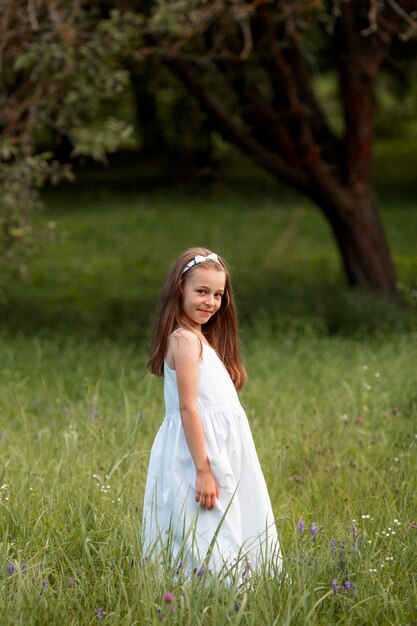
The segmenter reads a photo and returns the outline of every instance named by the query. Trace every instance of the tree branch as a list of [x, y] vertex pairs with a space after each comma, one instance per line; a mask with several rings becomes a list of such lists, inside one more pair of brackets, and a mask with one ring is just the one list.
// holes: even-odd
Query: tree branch
[[361, 37], [358, 26], [359, 15], [356, 15], [354, 3], [344, 3], [342, 9], [342, 16], [337, 20], [334, 35], [335, 49], [338, 55], [341, 96], [344, 110], [345, 126], [344, 144], [345, 148], [344, 175], [346, 184], [351, 184], [358, 190], [368, 186], [372, 175], [373, 113], [373, 94], [374, 84], [383, 55], [381, 48], [377, 48], [373, 39]]
[[[278, 39], [272, 22], [270, 13], [265, 3], [260, 3], [256, 9], [260, 27], [257, 34], [257, 44], [265, 49], [265, 56], [270, 60], [265, 65], [271, 79], [271, 84], [277, 84], [280, 88], [281, 99], [280, 103], [280, 111], [286, 115], [289, 128], [289, 134], [292, 138], [302, 164], [302, 169], [316, 181], [327, 179], [329, 185], [333, 185], [339, 177], [338, 167], [340, 162], [337, 141], [327, 124], [320, 108], [311, 89], [309, 78], [296, 42], [295, 38], [288, 40], [285, 32], [285, 47]], [[324, 135], [328, 141], [323, 141]]]
[[291, 185], [304, 190], [308, 189], [308, 177], [305, 173], [290, 166], [282, 159], [268, 150], [254, 139], [251, 135], [236, 124], [232, 118], [212, 96], [188, 65], [177, 59], [171, 59], [166, 63], [184, 83], [188, 90], [196, 97], [203, 109], [213, 121], [216, 128], [225, 139], [238, 147], [245, 153], [255, 160], [273, 175], [282, 179]]

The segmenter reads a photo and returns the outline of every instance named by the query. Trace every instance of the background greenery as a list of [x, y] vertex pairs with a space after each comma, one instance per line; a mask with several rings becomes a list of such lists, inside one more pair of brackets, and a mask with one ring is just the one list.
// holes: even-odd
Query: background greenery
[[[1, 310], [0, 355], [0, 616], [3, 624], [156, 624], [163, 620], [173, 624], [405, 624], [416, 622], [416, 513], [415, 509], [417, 426], [415, 301], [417, 288], [415, 164], [416, 145], [392, 144], [378, 147], [377, 173], [384, 221], [408, 307], [399, 309], [389, 302], [347, 291], [329, 228], [315, 208], [238, 159], [231, 164], [226, 179], [199, 191], [154, 189], [151, 173], [144, 172], [139, 185], [131, 170], [84, 174], [77, 186], [45, 191], [46, 208], [38, 217], [40, 225], [49, 224], [50, 239], [33, 262], [27, 280], [10, 286]], [[225, 256], [233, 270], [249, 381], [242, 394], [270, 492], [283, 550], [286, 578], [253, 577], [250, 586], [225, 588], [209, 574], [186, 582], [172, 570], [160, 575], [141, 552], [140, 533], [143, 490], [150, 447], [163, 415], [162, 382], [146, 372], [147, 334], [151, 312], [169, 266], [184, 247], [203, 244]], [[320, 529], [312, 536], [312, 523]], [[163, 599], [168, 591], [174, 600]]]

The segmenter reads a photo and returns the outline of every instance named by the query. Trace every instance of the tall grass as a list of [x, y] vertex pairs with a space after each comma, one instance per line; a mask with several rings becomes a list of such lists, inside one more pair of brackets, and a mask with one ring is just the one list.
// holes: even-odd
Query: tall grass
[[[276, 188], [266, 186], [263, 192], [239, 194], [219, 188], [204, 196], [131, 190], [123, 193], [103, 184], [64, 195], [50, 193], [43, 221], [55, 221], [56, 235], [33, 265], [27, 283], [11, 285], [3, 310], [0, 337], [0, 617], [1, 624], [159, 624], [313, 624], [409, 624], [417, 621], [416, 580], [417, 517], [415, 508], [417, 429], [416, 360], [414, 307], [399, 310], [385, 301], [346, 292], [331, 236], [315, 209], [294, 196], [280, 196]], [[242, 323], [242, 336], [249, 381], [241, 395], [251, 426], [272, 500], [284, 557], [283, 576], [253, 575], [248, 583], [225, 586], [207, 572], [187, 582], [172, 569], [159, 570], [141, 549], [142, 500], [150, 447], [163, 415], [162, 381], [146, 373], [146, 331], [153, 304], [167, 269], [181, 248], [202, 243], [225, 255], [232, 265]], [[417, 286], [413, 202], [408, 196], [397, 211], [391, 198], [384, 207], [384, 217], [402, 284], [410, 297]]]
[[[144, 372], [145, 353], [107, 342], [99, 343], [68, 341], [59, 346], [53, 341], [2, 335], [0, 352], [7, 357], [1, 383], [1, 437], [1, 572], [2, 623], [55, 623], [62, 617], [67, 624], [92, 623], [98, 618], [110, 623], [158, 623], [162, 611], [173, 624], [273, 623], [282, 624], [360, 623], [405, 624], [415, 619], [415, 481], [416, 445], [414, 354], [406, 337], [398, 335], [382, 343], [374, 339], [364, 344], [351, 339], [320, 337], [314, 334], [278, 336], [259, 332], [247, 343], [247, 363], [251, 379], [241, 398], [247, 410], [272, 499], [283, 551], [286, 578], [252, 579], [250, 589], [222, 589], [214, 577], [182, 585], [169, 570], [161, 575], [141, 552], [140, 532], [142, 499], [149, 449], [162, 415], [161, 382]], [[163, 599], [166, 592], [173, 592], [176, 612]], [[302, 534], [297, 526], [300, 519], [305, 523]], [[332, 581], [337, 580], [338, 592], [333, 592]], [[103, 618], [96, 617], [100, 607], [105, 613]], [[312, 537], [313, 523], [320, 530]]]

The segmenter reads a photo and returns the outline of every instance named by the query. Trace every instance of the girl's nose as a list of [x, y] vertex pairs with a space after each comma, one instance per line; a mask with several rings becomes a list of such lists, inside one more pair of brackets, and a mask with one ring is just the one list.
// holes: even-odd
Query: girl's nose
[[211, 294], [207, 294], [205, 299], [205, 303], [211, 305], [214, 303], [214, 296]]

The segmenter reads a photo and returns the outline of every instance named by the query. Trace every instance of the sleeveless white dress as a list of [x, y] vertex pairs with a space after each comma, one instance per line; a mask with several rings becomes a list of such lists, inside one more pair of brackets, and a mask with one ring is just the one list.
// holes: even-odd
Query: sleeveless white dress
[[213, 348], [203, 343], [203, 353], [199, 368], [198, 408], [203, 425], [210, 464], [219, 486], [219, 497], [212, 511], [202, 508], [195, 500], [196, 472], [183, 430], [180, 416], [176, 372], [164, 364], [164, 392], [166, 413], [151, 450], [145, 493], [143, 517], [143, 536], [144, 556], [156, 557], [166, 564], [187, 564], [188, 569], [199, 570], [203, 564], [213, 572], [218, 572], [225, 566], [230, 569], [236, 562], [256, 569], [263, 565], [271, 566], [275, 572], [280, 571], [282, 561], [276, 527], [267, 488], [257, 455], [247, 418], [227, 369]]

